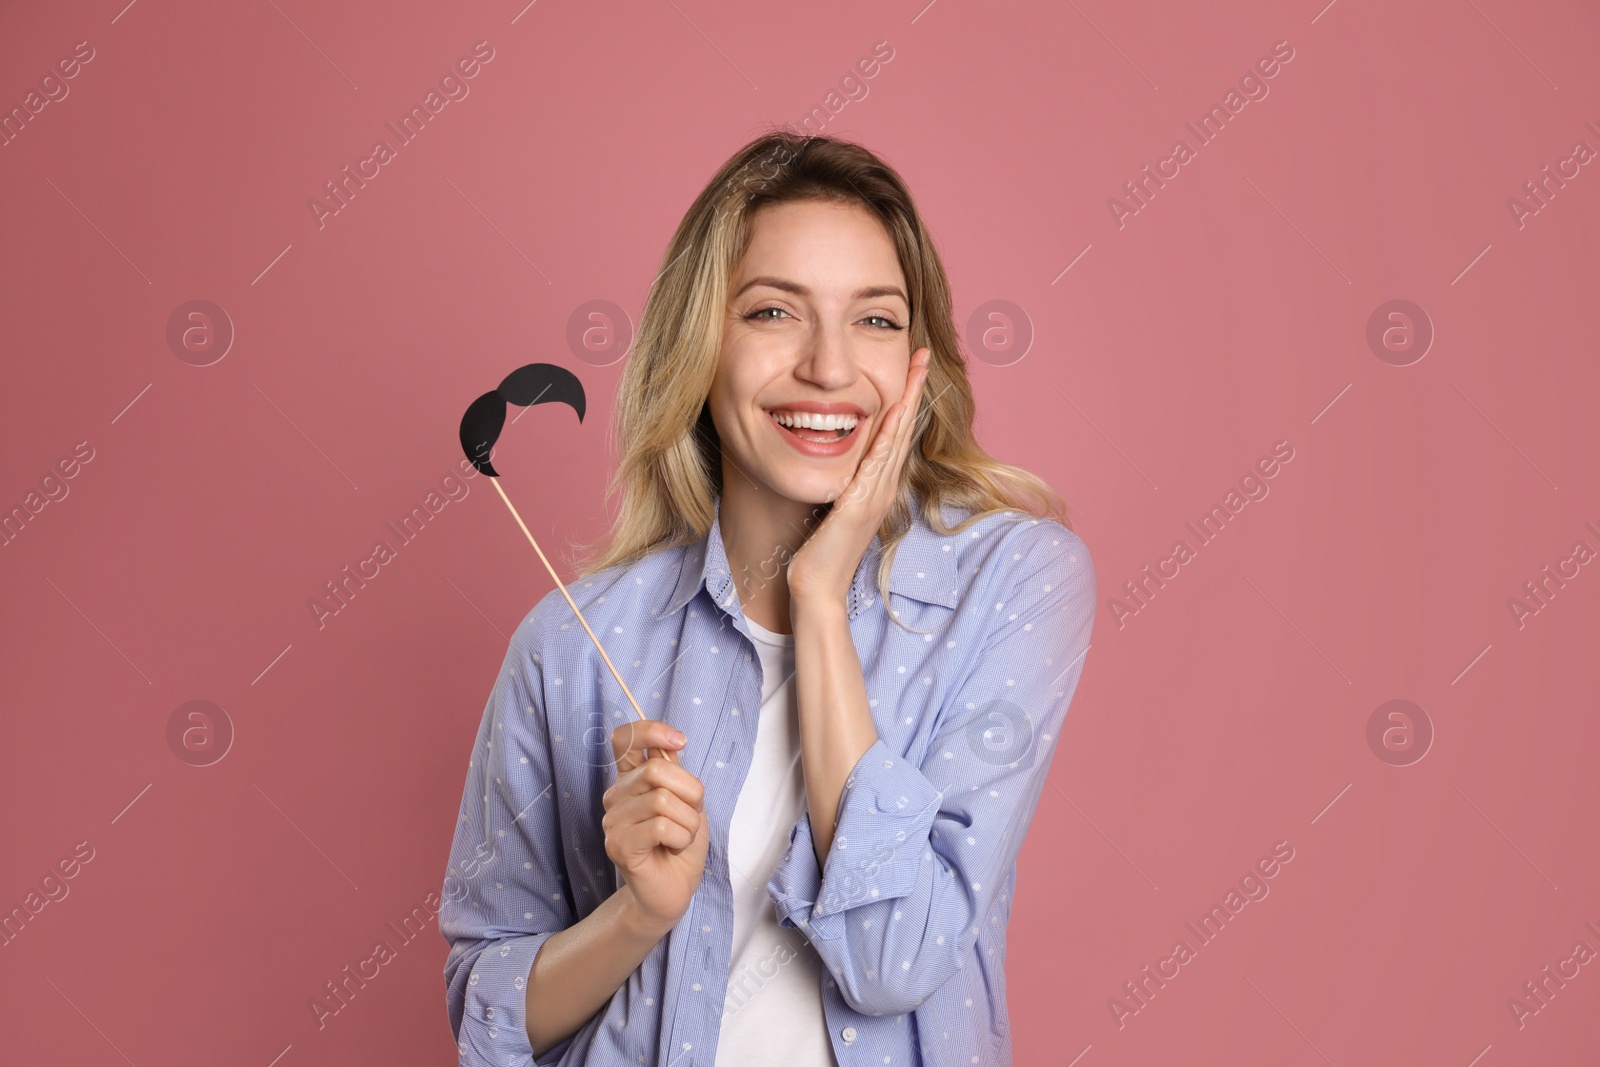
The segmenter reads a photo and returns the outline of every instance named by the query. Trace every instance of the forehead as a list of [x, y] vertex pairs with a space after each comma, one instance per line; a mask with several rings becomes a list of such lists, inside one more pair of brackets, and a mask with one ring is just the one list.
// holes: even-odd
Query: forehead
[[856, 203], [813, 201], [801, 201], [763, 205], [752, 217], [748, 242], [735, 274], [735, 291], [744, 279], [757, 275], [774, 275], [820, 289], [852, 287], [866, 283], [905, 283], [897, 252], [886, 227], [870, 210]]

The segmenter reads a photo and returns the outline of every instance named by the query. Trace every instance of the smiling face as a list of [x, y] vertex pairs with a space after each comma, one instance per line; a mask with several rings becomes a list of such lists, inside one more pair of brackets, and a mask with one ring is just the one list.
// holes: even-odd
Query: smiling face
[[760, 487], [787, 500], [814, 505], [838, 498], [860, 464], [889, 409], [904, 393], [911, 353], [908, 290], [893, 242], [883, 224], [863, 206], [833, 202], [805, 201], [765, 205], [753, 215], [748, 246], [731, 281], [720, 354], [708, 402], [723, 452], [725, 488], [746, 475]]

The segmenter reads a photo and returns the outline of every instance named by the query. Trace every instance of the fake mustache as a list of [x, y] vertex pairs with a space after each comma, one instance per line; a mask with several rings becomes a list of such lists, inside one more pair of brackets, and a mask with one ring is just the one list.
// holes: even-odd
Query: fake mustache
[[533, 363], [518, 368], [505, 377], [496, 389], [482, 395], [467, 408], [460, 425], [460, 441], [468, 459], [480, 472], [491, 477], [499, 477], [489, 460], [489, 455], [504, 426], [507, 403], [525, 407], [535, 404], [558, 402], [571, 406], [582, 423], [586, 407], [586, 396], [580, 380], [571, 372], [561, 366], [545, 363]]

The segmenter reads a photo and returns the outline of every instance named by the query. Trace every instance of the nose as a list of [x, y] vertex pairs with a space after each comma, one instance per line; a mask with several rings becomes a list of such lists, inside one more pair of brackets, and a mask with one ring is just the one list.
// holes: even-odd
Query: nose
[[807, 333], [795, 375], [801, 379], [815, 384], [820, 390], [833, 391], [845, 388], [854, 382], [859, 372], [843, 326], [829, 325], [819, 321]]

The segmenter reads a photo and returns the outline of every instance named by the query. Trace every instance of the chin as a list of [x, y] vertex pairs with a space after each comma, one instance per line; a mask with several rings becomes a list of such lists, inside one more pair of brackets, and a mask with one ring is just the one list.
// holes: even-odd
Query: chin
[[[816, 506], [831, 504], [842, 495], [848, 483], [846, 475], [850, 469], [844, 462], [837, 462], [838, 473], [818, 470], [802, 471], [789, 470], [776, 472], [778, 476], [768, 485], [771, 490], [786, 499], [797, 503]], [[849, 457], [839, 457], [843, 460]]]

